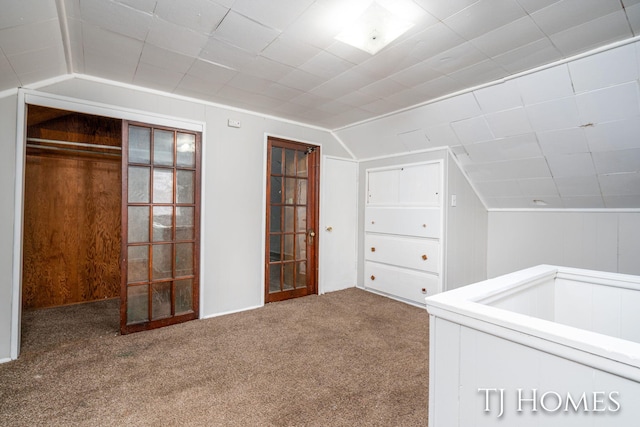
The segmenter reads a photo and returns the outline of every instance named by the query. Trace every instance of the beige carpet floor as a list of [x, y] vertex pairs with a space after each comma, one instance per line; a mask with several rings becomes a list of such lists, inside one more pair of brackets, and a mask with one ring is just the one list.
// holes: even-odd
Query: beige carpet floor
[[117, 300], [25, 312], [23, 316], [22, 354], [18, 360], [0, 365], [0, 426], [427, 426], [428, 395], [428, 314], [424, 310], [357, 289], [350, 289], [319, 296], [315, 295], [267, 305], [263, 308], [124, 336], [118, 335]]

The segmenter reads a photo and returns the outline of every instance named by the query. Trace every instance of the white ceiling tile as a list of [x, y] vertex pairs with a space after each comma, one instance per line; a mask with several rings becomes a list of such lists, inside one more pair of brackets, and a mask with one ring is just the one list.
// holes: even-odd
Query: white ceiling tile
[[488, 59], [481, 62], [474, 64], [469, 67], [449, 73], [448, 76], [458, 84], [469, 88], [474, 87], [491, 82], [506, 76], [508, 74], [500, 65], [489, 59]]
[[361, 108], [366, 105], [375, 102], [380, 100], [376, 96], [365, 93], [360, 90], [356, 90], [340, 96], [337, 100], [349, 105]]
[[377, 100], [369, 102], [358, 107], [361, 109], [373, 113], [376, 115], [381, 115], [389, 113], [396, 111], [400, 108], [398, 105], [394, 104], [387, 100], [383, 99], [377, 99]]
[[413, 91], [416, 92], [417, 100], [414, 104], [422, 103], [426, 101], [449, 95], [454, 91], [457, 86], [457, 82], [448, 76], [441, 76], [429, 81], [409, 89], [406, 89], [405, 92], [409, 92]]
[[461, 166], [464, 169], [466, 165], [472, 163], [464, 146], [462, 145], [457, 145], [455, 146], [450, 146], [453, 155]]
[[258, 93], [263, 94], [263, 91], [275, 82], [269, 80], [258, 77], [245, 74], [239, 73], [227, 82], [227, 85], [247, 91], [253, 93]]
[[597, 90], [585, 92], [576, 96], [576, 101], [582, 121], [586, 124], [596, 124], [609, 121], [620, 120], [639, 115], [640, 113], [640, 100], [638, 88], [638, 83], [636, 81], [628, 83]]
[[476, 186], [477, 190], [485, 197], [523, 197], [517, 181], [513, 180], [508, 180], [506, 181], [488, 181], [478, 182]]
[[303, 94], [303, 92], [299, 90], [288, 87], [277, 83], [273, 83], [272, 85], [263, 90], [263, 94], [271, 98], [278, 99], [285, 101], [289, 101]]
[[325, 49], [336, 41], [334, 37], [343, 30], [343, 21], [338, 13], [344, 6], [344, 0], [324, 0], [320, 2], [316, 1], [309, 7], [293, 22], [286, 29], [286, 34], [293, 39], [306, 43], [321, 49]]
[[450, 16], [455, 14], [473, 4], [479, 0], [450, 0], [445, 2], [438, 0], [413, 0], [428, 12], [439, 19], [443, 20]]
[[55, 0], [21, 0], [19, 1], [4, 1], [2, 5], [2, 12], [0, 15], [0, 29], [8, 28], [20, 25], [27, 25], [33, 23], [46, 21], [58, 17]]
[[490, 113], [519, 107], [523, 105], [521, 97], [517, 86], [514, 80], [509, 80], [502, 83], [493, 85], [473, 91], [479, 105], [484, 113]]
[[524, 8], [527, 13], [531, 14], [539, 10], [549, 6], [562, 0], [518, 0], [519, 4]]
[[232, 11], [230, 11], [225, 17], [214, 33], [214, 37], [223, 40], [248, 52], [253, 53], [259, 53], [280, 35], [281, 31], [270, 28], [260, 24]]
[[[425, 129], [426, 134], [431, 143], [435, 146], [457, 146], [461, 143], [448, 122], [440, 125], [430, 126]], [[463, 150], [465, 148], [460, 148]]]
[[628, 196], [604, 196], [605, 206], [608, 208], [614, 208], [618, 209], [627, 208], [637, 208], [640, 204], [640, 195], [632, 195]]
[[257, 55], [245, 51], [237, 48], [221, 40], [210, 37], [200, 52], [199, 57], [201, 59], [206, 60], [238, 70], [247, 70], [253, 65]]
[[17, 87], [22, 86], [18, 78], [5, 55], [0, 51], [0, 88]]
[[640, 2], [629, 6], [625, 6], [625, 11], [633, 32], [634, 36], [640, 35]]
[[634, 36], [629, 28], [627, 19], [623, 11], [618, 11], [605, 16], [558, 33], [551, 35], [550, 39], [563, 54], [570, 55], [587, 51], [595, 47], [604, 45], [610, 42], [621, 40]]
[[635, 46], [630, 44], [594, 55], [573, 61], [568, 64], [574, 88], [576, 93], [593, 90], [637, 80], [639, 76], [638, 63]]
[[640, 148], [640, 116], [636, 116], [625, 120], [602, 123], [584, 128], [590, 151], [595, 152]]
[[484, 61], [488, 59], [488, 57], [469, 42], [465, 42], [448, 50], [435, 55], [424, 62], [427, 65], [431, 67], [431, 68], [444, 74], [452, 73], [458, 70], [463, 69]]
[[481, 116], [468, 119], [452, 122], [451, 126], [461, 143], [465, 145], [491, 140], [495, 138], [490, 129], [484, 117]]
[[509, 138], [498, 139], [490, 141], [464, 145], [472, 161], [480, 163], [485, 163], [519, 159], [540, 157], [542, 154], [538, 145], [534, 134], [527, 134]]
[[31, 70], [31, 71], [17, 74], [22, 86], [23, 85], [27, 85], [63, 75], [66, 73], [66, 67], [62, 63], [62, 59], [61, 61], [45, 64], [40, 68]]
[[562, 0], [554, 3], [531, 14], [536, 23], [547, 35], [551, 35], [593, 20], [600, 17], [621, 9], [619, 1], [585, 0]]
[[513, 109], [500, 111], [495, 113], [486, 114], [485, 117], [493, 134], [498, 138], [513, 136], [532, 132], [532, 129], [525, 111], [523, 107], [519, 107]]
[[261, 0], [234, 0], [232, 8], [233, 10], [245, 16], [272, 28], [283, 30], [288, 26], [306, 10], [314, 1], [312, 0], [282, 0], [278, 3], [278, 7], [274, 7], [272, 3]]
[[262, 51], [261, 55], [278, 62], [294, 67], [298, 67], [313, 57], [320, 53], [320, 49], [311, 45], [287, 36], [281, 36]]
[[540, 196], [558, 196], [558, 191], [554, 179], [549, 177], [543, 178], [520, 179], [516, 181], [523, 196], [531, 197]]
[[598, 174], [605, 174], [625, 172], [640, 172], [640, 148], [636, 148], [636, 149], [596, 152], [592, 154], [596, 170]]
[[146, 42], [165, 49], [182, 53], [183, 55], [196, 57], [200, 52], [203, 46], [207, 43], [208, 37], [201, 33], [196, 32], [181, 26], [155, 18], [152, 22], [146, 40]]
[[537, 104], [529, 105], [525, 107], [530, 122], [534, 131], [539, 132], [577, 127], [582, 124], [578, 113], [578, 109], [574, 97], [568, 97]]
[[467, 39], [471, 39], [477, 37], [494, 29], [498, 28], [526, 15], [525, 11], [522, 8], [515, 0], [479, 0], [468, 7], [442, 21], [456, 32]]
[[82, 26], [82, 32], [84, 37], [83, 42], [85, 55], [89, 53], [96, 55], [104, 55], [110, 58], [118, 58], [118, 63], [137, 63], [140, 57], [144, 43], [140, 41], [120, 34], [118, 34], [84, 23]]
[[[64, 53], [61, 46], [55, 46], [51, 47], [46, 47], [42, 49], [19, 53], [14, 55], [7, 55], [7, 58], [13, 69], [18, 76], [31, 73], [40, 70], [51, 70], [55, 71], [60, 70], [62, 64], [65, 64]], [[54, 77], [58, 74], [44, 73], [48, 77]]]
[[[129, 7], [152, 15], [157, 5], [158, 0], [114, 0], [117, 2], [129, 6]], [[75, 0], [74, 1], [80, 2], [83, 0]]]
[[421, 58], [410, 55], [414, 44], [403, 43], [399, 45], [384, 49], [360, 64], [359, 68], [366, 74], [376, 78], [383, 78], [395, 73], [409, 68], [421, 62]]
[[225, 84], [238, 74], [237, 71], [231, 70], [227, 68], [218, 66], [198, 59], [192, 65], [188, 71], [187, 74], [205, 81]]
[[568, 129], [561, 129], [537, 133], [539, 145], [545, 155], [550, 156], [566, 154], [585, 153], [589, 151], [585, 129], [583, 128], [570, 128]]
[[337, 40], [325, 48], [326, 51], [336, 56], [354, 64], [358, 64], [362, 63], [370, 58], [371, 56], [369, 53], [344, 43]]
[[192, 75], [186, 74], [173, 92], [197, 98], [202, 98], [207, 95], [212, 95], [216, 93], [224, 86], [223, 82], [208, 81]]
[[142, 41], [144, 41], [153, 23], [154, 19], [152, 14], [142, 12], [124, 5], [110, 1], [98, 0], [80, 0], [80, 8], [84, 22], [88, 23], [113, 32]]
[[546, 157], [549, 167], [554, 178], [561, 177], [581, 177], [595, 175], [595, 170], [592, 158], [590, 153], [574, 153], [576, 154], [571, 154], [551, 156]]
[[154, 12], [156, 15], [165, 20], [201, 33], [208, 34], [212, 33], [218, 26], [229, 10], [229, 9], [206, 0], [181, 0], [179, 3], [172, 0], [158, 0]]
[[598, 180], [595, 175], [589, 175], [587, 176], [580, 176], [554, 177], [555, 184], [559, 192], [562, 197], [589, 196], [600, 196], [600, 189]]
[[525, 16], [494, 30], [488, 32], [478, 37], [470, 40], [476, 47], [490, 57], [515, 49], [541, 39], [546, 36], [533, 21], [530, 16]]
[[501, 54], [494, 56], [492, 59], [513, 74], [535, 68], [543, 64], [548, 64], [560, 59], [564, 56], [561, 53], [553, 43], [549, 39], [545, 38]]
[[500, 162], [475, 164], [464, 166], [469, 175], [474, 181], [501, 180], [521, 179], [551, 177], [551, 174], [545, 158], [541, 158], [523, 159]]
[[414, 46], [411, 52], [411, 55], [424, 60], [460, 45], [466, 41], [463, 38], [441, 22], [437, 22], [424, 30], [414, 38]]
[[398, 139], [399, 137], [401, 143], [405, 146], [407, 151], [416, 151], [424, 149], [429, 148], [429, 141], [426, 136], [424, 131], [420, 129], [415, 130], [398, 134]]
[[402, 85], [405, 88], [415, 86], [442, 76], [442, 73], [431, 68], [429, 64], [425, 63], [420, 63], [413, 66], [393, 74], [390, 78]]
[[395, 79], [388, 78], [376, 81], [359, 89], [360, 92], [367, 94], [371, 96], [382, 97], [386, 97], [407, 89], [409, 87], [397, 82]]
[[109, 54], [89, 52], [85, 51], [84, 56], [85, 71], [90, 75], [127, 83], [132, 83], [137, 66], [137, 62], [133, 61], [129, 58], [124, 58], [119, 56], [114, 52]]
[[153, 83], [155, 88], [161, 88], [170, 92], [175, 88], [184, 76], [185, 72], [181, 72], [175, 71], [149, 64], [141, 62], [136, 69], [133, 82], [134, 84], [143, 85], [146, 83]]
[[45, 22], [23, 25], [0, 30], [0, 47], [6, 56], [22, 53], [27, 51], [36, 50], [52, 46], [62, 46], [62, 39], [60, 31], [60, 25], [57, 19], [53, 19]]
[[321, 84], [324, 81], [318, 77], [303, 71], [296, 69], [282, 78], [277, 81], [279, 83], [286, 86], [303, 91], [309, 91]]
[[330, 79], [346, 71], [355, 65], [330, 53], [325, 51], [321, 51], [298, 68], [302, 70], [326, 79]]
[[[425, 97], [424, 91], [425, 92], [424, 84], [415, 88], [406, 89], [386, 97], [384, 98], [387, 100], [398, 105], [406, 106], [417, 105], [431, 98], [434, 98], [442, 94], [437, 92], [438, 88], [438, 84], [443, 84], [443, 82], [433, 83], [437, 86], [431, 88], [433, 92]], [[447, 79], [445, 75], [439, 79]], [[446, 92], [444, 93], [448, 93], [451, 91], [442, 89]]]
[[533, 104], [565, 97], [573, 95], [572, 83], [567, 66], [563, 64], [517, 78], [516, 83], [522, 96], [525, 105]]
[[423, 112], [424, 119], [426, 127], [447, 122], [452, 122], [481, 115], [481, 111], [476, 100], [472, 93], [467, 93], [453, 97], [444, 99], [435, 103], [420, 107]]
[[593, 209], [604, 208], [605, 204], [602, 196], [598, 195], [599, 196], [579, 196], [561, 197], [565, 208], [570, 209]]
[[640, 173], [618, 173], [614, 174], [600, 175], [598, 177], [603, 197], [605, 197], [605, 202], [608, 196], [636, 196], [640, 195]]
[[182, 73], [186, 73], [196, 59], [181, 54], [157, 47], [148, 43], [144, 44], [140, 58], [140, 62], [157, 66], [158, 67]]

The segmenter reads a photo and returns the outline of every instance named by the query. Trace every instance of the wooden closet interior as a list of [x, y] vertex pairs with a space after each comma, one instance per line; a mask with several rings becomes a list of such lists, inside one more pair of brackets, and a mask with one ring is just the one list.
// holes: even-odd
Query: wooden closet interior
[[44, 107], [29, 105], [27, 111], [27, 138], [24, 199], [22, 304], [25, 309], [49, 307], [120, 297], [121, 203], [121, 162], [122, 120]]

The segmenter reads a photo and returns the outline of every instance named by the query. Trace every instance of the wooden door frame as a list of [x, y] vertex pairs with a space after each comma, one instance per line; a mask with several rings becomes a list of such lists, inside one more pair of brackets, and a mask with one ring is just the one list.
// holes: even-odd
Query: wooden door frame
[[[197, 319], [200, 317], [201, 252], [201, 199], [202, 133], [178, 128], [126, 120], [122, 120], [122, 150], [121, 165], [122, 169], [121, 188], [122, 193], [121, 204], [122, 231], [121, 242], [120, 266], [121, 270], [120, 313], [120, 333], [125, 334], [158, 328]], [[127, 324], [127, 304], [128, 242], [127, 234], [128, 228], [128, 180], [129, 158], [128, 154], [129, 142], [129, 126], [138, 126], [148, 128], [152, 130], [164, 130], [174, 132], [195, 133], [194, 202], [194, 234], [193, 263], [194, 275], [192, 289], [192, 312], [156, 320], [151, 320], [151, 312], [148, 321], [134, 324]], [[151, 299], [151, 290], [154, 280], [149, 276], [149, 288], [148, 295]], [[150, 248], [154, 246], [150, 231], [149, 242]], [[178, 182], [173, 180], [174, 193]], [[151, 256], [149, 262], [149, 268], [153, 266]], [[150, 161], [149, 165], [152, 170], [155, 165]], [[154, 205], [153, 200], [150, 200], [150, 207]], [[153, 219], [150, 215], [150, 224]], [[175, 297], [171, 296], [172, 303]], [[154, 149], [150, 144], [150, 150]]]
[[277, 301], [281, 299], [273, 299], [269, 302], [269, 254], [270, 200], [270, 176], [271, 153], [270, 146], [273, 141], [299, 149], [304, 148], [313, 150], [313, 161], [308, 166], [308, 182], [310, 186], [307, 191], [307, 208], [313, 212], [313, 224], [306, 226], [316, 231], [311, 252], [307, 257], [308, 263], [308, 270], [312, 273], [310, 283], [306, 292], [294, 294], [291, 298], [318, 293], [319, 264], [318, 259], [319, 253], [320, 193], [320, 184], [321, 146], [274, 136], [267, 135], [265, 143], [265, 167], [264, 171], [265, 185], [265, 199], [264, 203], [265, 215], [263, 257], [263, 303]]

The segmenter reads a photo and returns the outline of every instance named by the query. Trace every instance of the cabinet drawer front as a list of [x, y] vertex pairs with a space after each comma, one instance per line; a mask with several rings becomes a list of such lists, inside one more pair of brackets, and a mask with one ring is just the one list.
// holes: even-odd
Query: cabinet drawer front
[[440, 209], [436, 208], [407, 208], [369, 207], [365, 209], [365, 231], [411, 236], [436, 238], [440, 237]]
[[418, 272], [370, 262], [365, 262], [365, 273], [364, 284], [366, 288], [376, 290], [391, 295], [422, 304], [425, 304], [424, 299], [439, 292], [439, 277], [426, 273]]
[[440, 269], [440, 246], [439, 241], [383, 235], [365, 234], [365, 259], [372, 261], [404, 267], [424, 271], [438, 273]]

